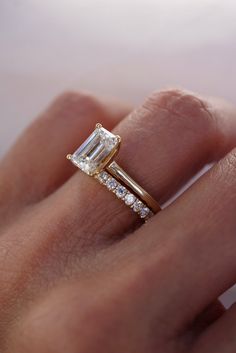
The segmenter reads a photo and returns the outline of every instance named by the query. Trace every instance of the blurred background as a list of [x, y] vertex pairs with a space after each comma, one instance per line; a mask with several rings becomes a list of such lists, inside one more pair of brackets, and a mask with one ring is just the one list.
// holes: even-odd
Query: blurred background
[[[184, 87], [204, 94], [222, 96], [236, 103], [236, 91], [234, 86], [236, 77], [236, 1], [230, 0], [67, 0], [0, 0], [0, 102], [1, 112], [0, 157], [22, 129], [45, 107], [54, 96], [68, 89], [80, 89], [92, 91], [99, 94], [112, 95], [139, 105], [147, 94], [154, 90], [171, 86]], [[223, 298], [228, 305], [236, 297], [231, 289]]]

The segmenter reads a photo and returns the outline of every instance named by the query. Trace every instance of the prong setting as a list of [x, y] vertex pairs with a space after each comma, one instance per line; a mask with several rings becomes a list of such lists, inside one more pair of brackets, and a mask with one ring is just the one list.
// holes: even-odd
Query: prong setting
[[95, 129], [92, 133], [78, 149], [72, 155], [68, 155], [67, 158], [75, 165], [88, 175], [93, 176], [97, 173], [101, 171], [112, 159], [116, 154], [119, 148], [120, 142], [120, 137], [118, 137], [114, 134], [103, 128], [101, 124], [97, 122]]
[[118, 135], [116, 135], [116, 136], [118, 143], [121, 143], [121, 137]]

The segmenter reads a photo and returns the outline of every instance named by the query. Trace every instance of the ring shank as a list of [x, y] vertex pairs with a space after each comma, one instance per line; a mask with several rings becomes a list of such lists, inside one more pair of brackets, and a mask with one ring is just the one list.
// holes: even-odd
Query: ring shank
[[161, 211], [161, 207], [160, 206], [154, 198], [148, 193], [137, 183], [114, 161], [107, 165], [105, 169], [117, 179], [124, 183], [127, 187], [131, 189], [155, 214], [160, 211]]

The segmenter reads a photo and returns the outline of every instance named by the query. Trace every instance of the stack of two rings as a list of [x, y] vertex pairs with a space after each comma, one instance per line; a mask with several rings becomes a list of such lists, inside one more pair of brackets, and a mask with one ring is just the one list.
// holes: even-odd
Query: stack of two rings
[[121, 143], [121, 137], [110, 132], [104, 128], [98, 123], [92, 133], [78, 149], [72, 154], [67, 155], [67, 158], [76, 166], [88, 175], [94, 177], [110, 191], [112, 192], [138, 215], [141, 219], [146, 220], [161, 210], [159, 205], [154, 198], [150, 195], [125, 172], [114, 160], [114, 158], [118, 153]]

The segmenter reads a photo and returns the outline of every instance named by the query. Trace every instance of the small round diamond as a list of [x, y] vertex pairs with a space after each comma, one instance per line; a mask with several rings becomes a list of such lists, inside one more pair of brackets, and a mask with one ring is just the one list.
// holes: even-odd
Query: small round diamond
[[142, 202], [138, 200], [136, 200], [133, 206], [133, 210], [136, 212], [140, 212], [143, 207], [144, 206]]
[[120, 185], [116, 188], [116, 191], [115, 192], [118, 198], [123, 198], [127, 192], [126, 188], [124, 186]]
[[126, 194], [126, 195], [124, 199], [126, 204], [130, 206], [135, 202], [136, 198], [133, 194], [130, 193]]
[[103, 183], [105, 184], [106, 182], [109, 178], [109, 174], [107, 172], [103, 171], [98, 175], [99, 180]]
[[117, 186], [118, 185], [117, 181], [113, 178], [109, 178], [106, 182], [107, 188], [110, 190], [114, 190]]
[[147, 207], [143, 207], [140, 211], [140, 216], [141, 218], [145, 218], [149, 215], [150, 211], [151, 210]]

